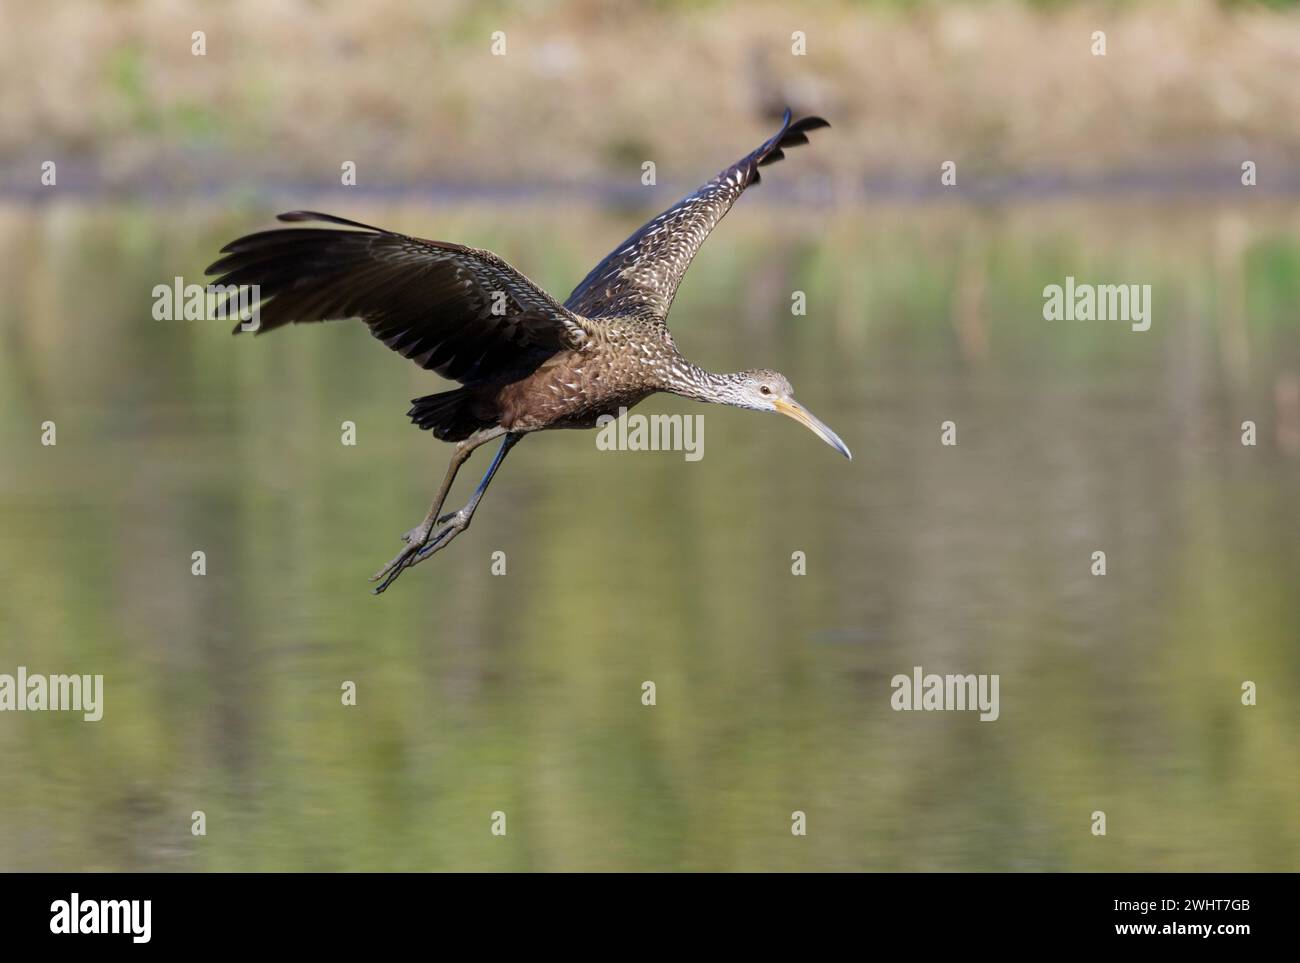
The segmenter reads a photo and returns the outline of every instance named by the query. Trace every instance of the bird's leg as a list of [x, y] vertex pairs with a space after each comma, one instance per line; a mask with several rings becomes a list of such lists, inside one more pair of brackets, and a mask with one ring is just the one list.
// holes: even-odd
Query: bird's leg
[[371, 577], [371, 581], [385, 580], [375, 591], [379, 593], [385, 590], [407, 565], [416, 552], [427, 542], [433, 527], [438, 521], [439, 514], [459, 469], [476, 448], [506, 433], [506, 429], [498, 427], [478, 431], [456, 445], [443, 481], [423, 521], [401, 537], [408, 545], [397, 556]]
[[516, 433], [508, 433], [504, 438], [493, 460], [475, 491], [466, 505], [459, 510], [437, 519], [438, 524], [449, 522], [447, 526], [422, 546], [406, 567], [412, 566], [426, 560], [446, 546], [459, 534], [468, 528], [477, 507], [501, 464], [509, 451], [524, 435]]
[[460, 467], [478, 447], [506, 433], [504, 428], [496, 427], [477, 432], [457, 445], [442, 483], [424, 519], [420, 524], [403, 535], [401, 540], [422, 545], [427, 539], [436, 521]]

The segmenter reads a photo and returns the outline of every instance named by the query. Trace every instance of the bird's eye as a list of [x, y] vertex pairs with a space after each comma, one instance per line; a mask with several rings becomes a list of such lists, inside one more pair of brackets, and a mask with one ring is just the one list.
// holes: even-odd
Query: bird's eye
[[761, 393], [765, 395], [770, 395], [771, 391], [770, 387], [766, 385], [762, 385], [760, 389]]

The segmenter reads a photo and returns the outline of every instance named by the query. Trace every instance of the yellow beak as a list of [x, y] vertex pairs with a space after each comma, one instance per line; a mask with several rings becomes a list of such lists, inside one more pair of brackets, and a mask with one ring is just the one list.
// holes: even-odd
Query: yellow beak
[[827, 426], [801, 405], [791, 400], [781, 399], [775, 399], [774, 404], [777, 411], [792, 418], [813, 432], [829, 445], [852, 461], [852, 456], [850, 451], [840, 438]]

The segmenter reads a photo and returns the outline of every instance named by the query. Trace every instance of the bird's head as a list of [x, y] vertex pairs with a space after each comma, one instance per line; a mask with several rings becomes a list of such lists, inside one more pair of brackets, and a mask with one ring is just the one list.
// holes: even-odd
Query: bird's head
[[792, 387], [787, 378], [777, 371], [759, 369], [740, 372], [731, 376], [732, 384], [725, 403], [738, 407], [764, 411], [775, 411], [792, 418], [810, 430], [829, 445], [851, 460], [851, 452], [839, 437], [826, 425], [800, 404], [794, 400]]

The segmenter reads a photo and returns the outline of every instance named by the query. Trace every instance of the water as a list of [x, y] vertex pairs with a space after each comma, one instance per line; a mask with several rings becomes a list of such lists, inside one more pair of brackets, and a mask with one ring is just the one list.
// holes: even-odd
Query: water
[[[1300, 856], [1300, 618], [1299, 415], [1289, 387], [1300, 372], [1300, 208], [1144, 206], [1131, 201], [976, 209], [929, 206], [806, 211], [748, 203], [721, 227], [684, 283], [671, 322], [681, 348], [712, 370], [775, 366], [855, 452], [851, 464], [789, 420], [655, 397], [637, 411], [705, 414], [705, 455], [597, 451], [593, 432], [528, 437], [508, 458], [469, 533], [376, 599], [365, 582], [422, 514], [450, 451], [405, 422], [407, 402], [441, 383], [380, 346], [355, 322], [231, 339], [224, 323], [152, 321], [152, 286], [198, 275], [225, 240], [268, 222], [264, 210], [117, 204], [0, 208], [0, 577], [0, 671], [104, 673], [105, 719], [87, 724], [75, 713], [0, 714], [0, 868], [121, 870], [568, 869], [1294, 870]], [[350, 217], [494, 249], [562, 296], [636, 219], [563, 206], [361, 208], [318, 202]], [[1153, 328], [1136, 334], [1121, 322], [1044, 322], [1041, 289], [1065, 279], [1153, 284]], [[925, 671], [1000, 675], [1000, 718], [890, 710], [891, 677]], [[459, 505], [487, 460], [480, 453], [452, 494]], [[1259, 445], [1239, 444], [1245, 419], [1258, 423]], [[790, 316], [793, 290], [807, 293], [808, 316]], [[808, 836], [791, 836], [794, 810], [807, 813]], [[957, 446], [939, 445], [945, 420], [957, 423]], [[1258, 684], [1258, 706], [1240, 704], [1245, 680]], [[57, 446], [39, 444], [44, 421], [57, 423]], [[340, 705], [343, 682], [356, 682], [358, 705]], [[342, 422], [357, 424], [357, 446], [340, 444]], [[206, 552], [207, 575], [191, 575], [192, 552]], [[1095, 550], [1106, 551], [1108, 574], [1090, 574]], [[1106, 812], [1107, 836], [1090, 833], [1094, 811]], [[806, 553], [807, 575], [791, 575], [793, 552]], [[495, 811], [507, 817], [505, 838], [489, 833]], [[193, 812], [205, 813], [207, 836], [191, 835]], [[656, 683], [656, 706], [641, 705], [644, 681]]]

